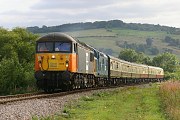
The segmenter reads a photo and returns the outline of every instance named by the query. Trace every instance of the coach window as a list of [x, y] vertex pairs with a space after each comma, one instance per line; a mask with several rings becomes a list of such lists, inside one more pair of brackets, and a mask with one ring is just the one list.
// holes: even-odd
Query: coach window
[[139, 69], [139, 67], [136, 69], [138, 74], [140, 74]]
[[104, 59], [102, 59], [102, 63], [104, 66]]
[[132, 67], [132, 73], [134, 73], [135, 69], [134, 71], [134, 67]]
[[124, 72], [124, 64], [121, 65], [122, 69], [122, 72]]
[[122, 66], [120, 62], [119, 65], [119, 70], [122, 71]]
[[113, 70], [113, 63], [111, 61], [111, 67]]
[[108, 60], [106, 60], [105, 71], [107, 70], [108, 64]]
[[98, 69], [101, 70], [101, 62], [99, 62], [99, 64]]
[[126, 72], [128, 72], [128, 65], [126, 65], [125, 68]]
[[118, 63], [117, 61], [117, 70], [119, 68]]
[[102, 71], [106, 70], [105, 69], [105, 62], [103, 58], [102, 60]]

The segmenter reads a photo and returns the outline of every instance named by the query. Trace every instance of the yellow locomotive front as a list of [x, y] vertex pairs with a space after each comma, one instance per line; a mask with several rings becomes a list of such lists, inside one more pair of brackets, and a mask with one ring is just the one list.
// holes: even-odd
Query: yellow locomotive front
[[[38, 53], [36, 54], [37, 62], [38, 64], [36, 68], [42, 71], [63, 71], [68, 70], [69, 64], [69, 59], [71, 54], [69, 53], [71, 52], [70, 49], [71, 43], [59, 42], [55, 42], [55, 50], [53, 50], [53, 42], [40, 42], [42, 43], [38, 43], [37, 48], [38, 48], [37, 51]], [[67, 52], [65, 53], [55, 53], [57, 52]], [[62, 49], [62, 47], [66, 48], [64, 49]], [[58, 47], [61, 48], [61, 49], [58, 49]], [[60, 46], [57, 46], [58, 45]]]
[[36, 46], [35, 65], [35, 77], [37, 81], [37, 86], [40, 88], [45, 90], [46, 91], [51, 91], [58, 88], [62, 90], [64, 86], [68, 87], [67, 86], [70, 82], [70, 80], [71, 74], [77, 71], [77, 62], [76, 45], [76, 41], [72, 38], [71, 37], [61, 33], [56, 33], [52, 34], [49, 34], [38, 39], [37, 42]]

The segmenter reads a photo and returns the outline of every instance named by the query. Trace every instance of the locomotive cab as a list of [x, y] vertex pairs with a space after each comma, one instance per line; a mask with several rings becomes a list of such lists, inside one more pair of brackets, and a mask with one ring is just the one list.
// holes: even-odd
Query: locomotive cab
[[73, 56], [74, 55], [76, 54], [75, 51], [72, 50], [72, 42], [56, 41], [52, 42], [41, 42], [37, 43], [37, 52], [36, 56], [37, 60], [37, 64], [36, 68], [37, 70], [46, 71], [65, 71], [67, 70], [72, 72], [73, 71], [72, 66], [71, 60]]

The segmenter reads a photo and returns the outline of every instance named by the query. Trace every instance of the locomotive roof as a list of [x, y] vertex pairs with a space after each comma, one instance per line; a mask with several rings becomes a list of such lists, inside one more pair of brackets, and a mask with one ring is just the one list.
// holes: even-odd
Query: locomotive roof
[[43, 36], [38, 39], [37, 42], [51, 41], [68, 41], [66, 42], [70, 41], [77, 42], [75, 39], [68, 35], [63, 33], [50, 33], [48, 34]]
[[109, 55], [110, 58], [120, 62], [124, 63], [135, 66], [148, 67], [148, 65], [135, 63], [123, 60]]
[[45, 42], [52, 41], [59, 41], [72, 42], [76, 42], [85, 47], [92, 50], [93, 49], [86, 44], [80, 41], [76, 38], [71, 37], [71, 36], [64, 33], [50, 33], [48, 34], [43, 36], [38, 39], [37, 42], [42, 42], [47, 41]]
[[131, 64], [131, 62], [126, 61], [112, 56], [108, 55], [111, 59], [113, 59], [117, 61], [120, 61], [124, 63]]
[[162, 68], [153, 66], [147, 66], [150, 68], [158, 69], [163, 70]]

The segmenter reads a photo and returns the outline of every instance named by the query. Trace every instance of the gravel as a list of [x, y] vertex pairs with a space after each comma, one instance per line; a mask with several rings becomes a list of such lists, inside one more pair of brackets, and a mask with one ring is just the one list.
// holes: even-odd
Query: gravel
[[110, 90], [115, 90], [113, 89], [105, 89], [101, 90], [97, 90], [86, 92], [73, 94], [59, 97], [49, 98], [36, 99], [20, 101], [11, 103], [3, 104], [0, 105], [0, 120], [31, 120], [33, 116], [34, 117], [44, 117], [56, 114], [62, 113], [64, 106], [70, 102], [78, 100], [79, 98], [83, 96], [87, 96], [91, 95], [96, 92], [98, 92]]

